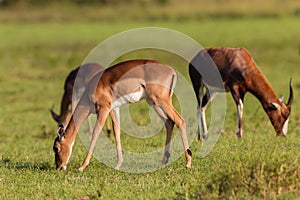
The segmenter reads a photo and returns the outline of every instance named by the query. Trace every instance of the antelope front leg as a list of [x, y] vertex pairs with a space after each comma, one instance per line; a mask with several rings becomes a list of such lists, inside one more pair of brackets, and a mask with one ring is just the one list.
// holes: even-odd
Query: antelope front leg
[[[198, 137], [198, 141], [201, 141], [202, 140], [201, 133], [201, 123], [203, 128], [203, 133], [206, 134], [208, 133], [204, 131], [208, 129], [206, 127], [205, 114], [204, 112], [204, 119], [203, 117], [202, 103], [203, 101], [203, 93], [204, 85], [201, 83], [199, 90], [199, 93], [197, 97], [198, 101], [197, 111], [198, 127], [197, 133]], [[205, 124], [203, 124], [203, 118], [204, 120], [204, 122]]]
[[238, 138], [242, 138], [243, 131], [242, 130], [242, 124], [243, 108], [243, 103], [241, 99], [239, 99], [239, 101], [237, 105], [238, 117], [238, 123], [237, 136]]
[[201, 106], [198, 105], [197, 108], [197, 114], [198, 124], [197, 129], [198, 127], [197, 131], [197, 135], [198, 137], [197, 136], [198, 141], [201, 141], [202, 140], [201, 133], [201, 123], [203, 126], [203, 123], [201, 121]]
[[103, 109], [99, 111], [97, 118], [97, 122], [93, 131], [93, 134], [91, 143], [87, 154], [85, 158], [83, 163], [79, 169], [79, 171], [83, 171], [88, 165], [93, 153], [93, 150], [95, 146], [97, 139], [99, 136], [101, 132], [104, 125], [104, 124], [109, 112], [107, 109]]
[[92, 136], [93, 132], [93, 127], [91, 119], [91, 116], [89, 116], [87, 120], [88, 122], [89, 130], [89, 132]]
[[115, 135], [116, 144], [117, 154], [118, 161], [116, 167], [115, 165], [115, 169], [119, 170], [120, 167], [123, 161], [122, 152], [121, 144], [120, 133], [120, 117], [119, 108], [115, 108], [117, 109], [112, 110], [110, 114], [111, 114], [112, 121], [114, 133]]
[[[208, 137], [208, 132], [207, 125], [206, 121], [205, 112], [206, 107], [202, 107], [200, 110], [201, 119], [202, 123], [203, 134], [203, 138], [206, 140]], [[202, 139], [201, 137], [200, 141]]]

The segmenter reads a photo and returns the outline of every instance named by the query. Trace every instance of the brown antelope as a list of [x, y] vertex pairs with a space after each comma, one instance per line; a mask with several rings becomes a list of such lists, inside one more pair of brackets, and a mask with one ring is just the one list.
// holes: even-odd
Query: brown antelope
[[187, 167], [191, 167], [192, 154], [189, 148], [186, 133], [186, 126], [184, 118], [176, 111], [172, 104], [172, 95], [177, 79], [176, 71], [171, 67], [153, 60], [130, 60], [115, 65], [107, 69], [102, 73], [97, 74], [90, 82], [87, 88], [81, 98], [76, 108], [66, 129], [58, 128], [58, 135], [55, 139], [53, 149], [55, 153], [55, 158], [56, 168], [65, 170], [72, 152], [73, 145], [80, 126], [90, 113], [97, 113], [97, 122], [94, 128], [92, 139], [88, 152], [82, 165], [79, 169], [81, 171], [86, 168], [89, 163], [97, 139], [103, 127], [105, 121], [109, 113], [112, 118], [117, 150], [117, 154], [118, 162], [115, 168], [119, 169], [123, 160], [120, 138], [119, 117], [118, 119], [119, 106], [130, 103], [136, 103], [143, 99], [154, 109], [159, 116], [164, 121], [167, 133], [166, 136], [166, 144], [162, 164], [163, 166], [168, 162], [170, 142], [174, 124], [178, 127], [182, 140], [185, 152]]
[[[88, 63], [82, 65], [75, 69], [70, 72], [65, 81], [64, 88], [64, 93], [61, 101], [60, 114], [61, 115], [57, 115], [53, 110], [54, 106], [50, 109], [51, 114], [53, 119], [59, 124], [57, 125], [61, 125], [65, 128], [68, 123], [72, 112], [72, 105], [73, 90], [75, 86], [75, 80], [77, 81], [76, 84], [77, 88], [75, 90], [74, 99], [73, 100], [77, 100], [82, 94], [84, 89], [87, 85], [90, 80], [99, 72], [104, 70], [105, 68], [102, 66], [96, 63]], [[88, 118], [89, 128], [90, 133], [92, 133], [92, 124], [90, 118]], [[110, 129], [111, 130], [109, 121], [107, 119], [107, 132], [110, 133]], [[78, 74], [80, 68], [81, 69], [83, 70], [79, 73]], [[70, 105], [71, 105], [71, 109], [69, 110]]]
[[[204, 138], [206, 138], [208, 133], [205, 117], [205, 110], [208, 104], [214, 97], [217, 91], [209, 90], [210, 86], [205, 79], [206, 79], [200, 71], [210, 66], [199, 66], [199, 63], [205, 63], [204, 59], [208, 54], [217, 67], [223, 81], [223, 86], [227, 92], [230, 91], [237, 107], [238, 115], [238, 124], [237, 135], [240, 139], [242, 136], [242, 126], [243, 104], [244, 96], [248, 91], [255, 96], [260, 102], [264, 110], [268, 116], [277, 134], [285, 136], [287, 134], [289, 117], [293, 100], [293, 91], [291, 81], [289, 86], [290, 90], [290, 95], [287, 104], [283, 103], [281, 99], [277, 98], [272, 88], [265, 77], [256, 64], [251, 55], [245, 48], [234, 48], [219, 47], [215, 48], [210, 48], [200, 51], [189, 64], [189, 74], [191, 79], [198, 103], [197, 107], [198, 127], [198, 139], [201, 140], [200, 129], [200, 124], [201, 122], [204, 134]], [[206, 92], [204, 96], [204, 86], [206, 88]]]

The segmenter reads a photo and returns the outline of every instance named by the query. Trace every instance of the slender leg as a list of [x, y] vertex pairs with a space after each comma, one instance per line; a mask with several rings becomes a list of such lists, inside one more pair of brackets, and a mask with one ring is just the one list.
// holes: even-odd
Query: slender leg
[[206, 140], [208, 137], [208, 132], [206, 119], [205, 114], [206, 109], [209, 103], [215, 98], [216, 94], [217, 93], [209, 94], [207, 90], [206, 93], [202, 100], [201, 111], [200, 109], [201, 118], [203, 133], [203, 138]]
[[200, 111], [202, 124], [203, 134], [203, 138], [206, 139], [208, 138], [208, 132], [206, 120], [205, 113], [206, 107], [202, 107]]
[[186, 165], [189, 169], [191, 166], [192, 158], [192, 154], [190, 150], [189, 149], [188, 141], [186, 133], [186, 123], [184, 119], [175, 109], [172, 105], [171, 101], [170, 103], [163, 103], [162, 106], [163, 109], [167, 115], [169, 119], [172, 119], [173, 123], [175, 123], [179, 130], [182, 140], [185, 152], [186, 161]]
[[91, 116], [89, 116], [87, 120], [88, 122], [89, 130], [89, 132], [92, 136], [93, 132], [93, 127], [91, 119]]
[[91, 141], [88, 152], [81, 167], [80, 166], [79, 171], [82, 171], [87, 167], [92, 156], [93, 150], [95, 146], [97, 139], [99, 136], [101, 132], [104, 125], [104, 124], [109, 112], [109, 109], [106, 109], [102, 108], [99, 112], [97, 118], [97, 122], [93, 131], [92, 141]]
[[241, 90], [240, 90], [238, 86], [233, 86], [231, 89], [231, 93], [236, 104], [237, 108], [238, 124], [238, 126], [237, 133], [236, 133], [238, 138], [242, 138], [243, 131], [242, 130], [242, 123], [243, 107], [243, 100], [245, 93]]
[[[201, 141], [202, 140], [200, 126], [201, 123], [203, 128], [204, 127], [203, 120], [202, 105], [203, 95], [203, 91], [204, 85], [201, 83], [200, 87], [198, 92], [199, 92], [197, 96], [198, 103], [197, 110], [198, 127], [197, 133], [198, 137], [198, 141]], [[204, 114], [204, 121], [205, 119], [205, 112]]]
[[201, 118], [202, 120], [201, 113], [202, 115], [202, 110], [200, 105], [198, 105], [197, 108], [197, 118], [198, 122], [197, 125], [198, 123], [197, 128], [197, 137], [198, 141], [201, 141], [202, 140], [201, 133], [201, 124], [203, 127], [203, 123], [200, 121], [202, 121]]
[[[92, 134], [93, 132], [93, 127], [92, 122], [90, 117], [88, 117], [88, 119], [89, 133]], [[109, 118], [107, 118], [106, 123], [106, 129], [108, 134], [110, 134], [111, 130], [110, 121], [109, 123]]]
[[242, 130], [242, 124], [243, 108], [243, 103], [241, 99], [240, 98], [237, 105], [238, 117], [238, 123], [237, 136], [238, 138], [242, 138], [243, 131]]
[[169, 151], [170, 147], [170, 144], [172, 133], [174, 126], [174, 122], [170, 119], [168, 117], [165, 113], [159, 106], [155, 105], [152, 105], [153, 108], [162, 120], [164, 121], [166, 129], [167, 134], [166, 137], [166, 142], [164, 152], [164, 156], [162, 162], [162, 166], [165, 166], [168, 162], [170, 155]]
[[169, 151], [170, 147], [171, 138], [174, 126], [174, 122], [170, 119], [168, 119], [165, 121], [165, 125], [167, 133], [166, 140], [166, 144], [165, 148], [164, 157], [162, 163], [162, 164], [164, 167], [167, 163], [169, 159], [170, 155]]
[[[192, 158], [192, 154], [190, 150], [189, 149], [188, 141], [186, 133], [186, 124], [184, 119], [175, 109], [172, 104], [172, 100], [170, 92], [170, 90], [166, 88], [161, 86], [157, 86], [157, 90], [153, 91], [153, 86], [151, 89], [146, 87], [147, 98], [146, 98], [149, 105], [153, 105], [158, 106], [162, 109], [169, 120], [173, 121], [173, 123], [175, 123], [179, 130], [182, 140], [185, 152], [186, 161], [186, 165], [189, 169], [191, 166]], [[170, 125], [166, 125], [166, 126], [169, 130], [170, 133], [171, 131]], [[168, 148], [167, 146], [165, 152], [168, 152]], [[167, 136], [167, 140], [172, 138]], [[155, 93], [155, 91], [159, 91], [159, 93]], [[159, 115], [163, 117], [163, 116], [158, 113]], [[167, 143], [169, 143], [168, 140]]]
[[[88, 119], [89, 133], [92, 134], [93, 132], [93, 127], [92, 122], [90, 117], [88, 117]], [[110, 121], [109, 123], [109, 118], [107, 118], [106, 123], [106, 129], [108, 134], [110, 134], [111, 130]]]
[[110, 113], [112, 119], [113, 125], [113, 129], [115, 137], [116, 142], [117, 156], [118, 161], [116, 167], [115, 165], [115, 169], [119, 170], [120, 167], [123, 161], [122, 152], [121, 144], [120, 133], [120, 119], [119, 108], [113, 109]]

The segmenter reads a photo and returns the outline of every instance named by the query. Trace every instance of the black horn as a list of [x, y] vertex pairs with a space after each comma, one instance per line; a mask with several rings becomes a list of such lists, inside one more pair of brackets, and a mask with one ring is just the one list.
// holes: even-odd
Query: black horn
[[54, 105], [53, 105], [51, 109], [48, 110], [52, 113], [51, 114], [53, 119], [58, 123], [59, 123], [59, 116], [53, 111]]
[[290, 107], [293, 102], [294, 96], [293, 95], [292, 82], [292, 78], [290, 78], [290, 84], [289, 82], [290, 91], [289, 98], [287, 103], [288, 107], [289, 105]]

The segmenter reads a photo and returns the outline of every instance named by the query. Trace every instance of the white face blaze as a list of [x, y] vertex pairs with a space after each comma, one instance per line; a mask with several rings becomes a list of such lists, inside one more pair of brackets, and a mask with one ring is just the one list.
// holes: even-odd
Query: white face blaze
[[286, 136], [288, 131], [288, 127], [289, 117], [285, 122], [282, 129], [283, 135], [285, 135]]

